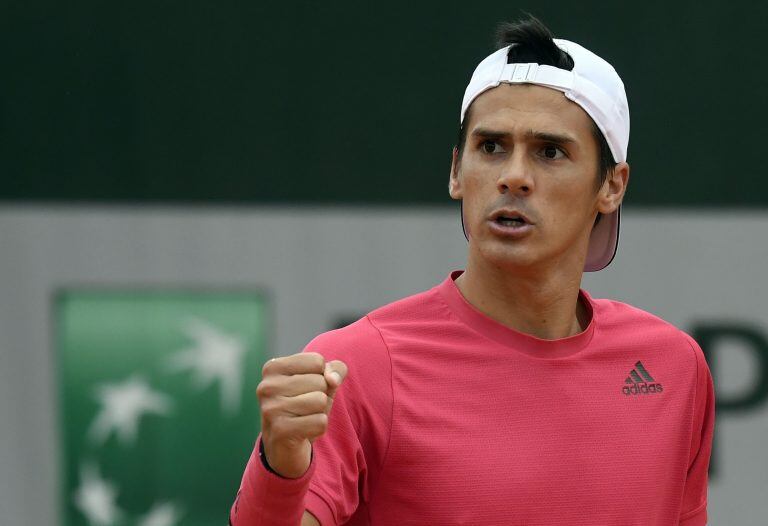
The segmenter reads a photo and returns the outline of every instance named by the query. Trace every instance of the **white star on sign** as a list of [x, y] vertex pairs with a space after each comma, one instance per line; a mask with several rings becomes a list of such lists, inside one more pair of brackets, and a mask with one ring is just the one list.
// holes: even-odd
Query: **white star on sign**
[[165, 415], [170, 412], [172, 405], [171, 399], [167, 396], [151, 389], [144, 378], [138, 375], [134, 375], [121, 383], [113, 384], [102, 384], [96, 387], [96, 396], [101, 405], [101, 410], [93, 422], [89, 430], [90, 439], [99, 444], [105, 442], [114, 431], [121, 442], [126, 443], [133, 443], [136, 437], [139, 420], [144, 413], [152, 413]]
[[80, 473], [80, 485], [75, 491], [73, 496], [75, 505], [86, 517], [91, 526], [113, 526], [123, 512], [116, 505], [117, 490], [113, 484], [101, 478], [97, 468], [91, 464], [81, 466]]
[[184, 327], [185, 334], [194, 342], [194, 346], [181, 350], [170, 358], [168, 365], [171, 370], [192, 370], [194, 381], [198, 389], [206, 389], [215, 379], [219, 382], [221, 406], [223, 412], [233, 414], [237, 412], [240, 403], [242, 380], [242, 362], [246, 349], [241, 340], [234, 336], [223, 332], [209, 323], [199, 319], [190, 319]]
[[139, 521], [138, 526], [174, 526], [178, 522], [182, 515], [180, 509], [174, 504], [170, 502], [163, 502], [161, 503], [155, 503], [150, 511]]

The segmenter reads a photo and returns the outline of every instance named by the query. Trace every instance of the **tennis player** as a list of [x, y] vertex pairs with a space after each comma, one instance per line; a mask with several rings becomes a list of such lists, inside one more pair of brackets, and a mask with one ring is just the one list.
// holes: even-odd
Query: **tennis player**
[[466, 89], [449, 181], [449, 196], [460, 201], [468, 251], [467, 269], [454, 271], [433, 288], [379, 308], [346, 327], [319, 335], [300, 353], [267, 361], [258, 390], [263, 424], [229, 517], [233, 526], [317, 525], [392, 526], [420, 525], [547, 526], [704, 526], [707, 520], [707, 485], [714, 421], [714, 393], [711, 375], [700, 348], [687, 334], [651, 314], [620, 302], [593, 298], [580, 287], [583, 271], [599, 271], [611, 262], [617, 247], [620, 207], [628, 183], [629, 110], [622, 80], [606, 61], [574, 42], [557, 39], [538, 21], [532, 18], [503, 26], [498, 50], [479, 63]]

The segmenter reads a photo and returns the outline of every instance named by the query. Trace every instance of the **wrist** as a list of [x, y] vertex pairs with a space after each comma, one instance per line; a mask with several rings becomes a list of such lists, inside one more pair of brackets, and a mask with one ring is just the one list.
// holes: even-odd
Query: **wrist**
[[[270, 466], [264, 449], [264, 445], [263, 434], [259, 442], [259, 456], [264, 467], [270, 472], [281, 478], [290, 479], [279, 474]], [[312, 461], [314, 452], [312, 447], [310, 445], [310, 466]]]

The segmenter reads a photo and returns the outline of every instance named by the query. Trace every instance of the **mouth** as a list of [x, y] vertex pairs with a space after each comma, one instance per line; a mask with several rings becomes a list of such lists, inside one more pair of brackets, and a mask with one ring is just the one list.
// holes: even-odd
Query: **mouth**
[[517, 211], [508, 209], [502, 209], [495, 212], [488, 218], [493, 232], [501, 236], [506, 237], [518, 238], [530, 232], [533, 227], [534, 223], [529, 220], [527, 216]]
[[523, 218], [514, 216], [509, 217], [505, 216], [500, 216], [495, 219], [495, 222], [503, 226], [512, 227], [517, 227], [525, 225], [527, 223]]
[[495, 212], [488, 218], [498, 224], [511, 227], [529, 225], [533, 224], [525, 215], [520, 212], [514, 210], [503, 209], [495, 211]]

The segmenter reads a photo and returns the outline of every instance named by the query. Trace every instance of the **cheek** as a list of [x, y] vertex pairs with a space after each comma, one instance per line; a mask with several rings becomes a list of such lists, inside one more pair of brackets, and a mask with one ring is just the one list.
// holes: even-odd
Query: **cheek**
[[568, 230], [581, 230], [585, 222], [589, 221], [595, 208], [597, 195], [593, 184], [585, 184], [585, 177], [580, 177], [568, 183], [562, 180], [560, 184], [554, 185], [546, 192], [547, 197], [544, 201], [544, 209], [552, 212], [550, 216], [553, 226], [559, 229]]
[[490, 192], [494, 192], [496, 176], [488, 167], [477, 162], [472, 155], [465, 159], [465, 161], [462, 172], [462, 183], [465, 199], [477, 201], [488, 197]]
[[[490, 200], [489, 191], [489, 185], [481, 178], [468, 174], [464, 181], [464, 196], [463, 203], [465, 220], [474, 223], [482, 220], [485, 216], [485, 207]], [[490, 190], [494, 189], [491, 186]]]

